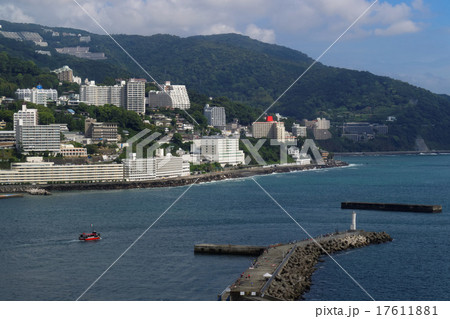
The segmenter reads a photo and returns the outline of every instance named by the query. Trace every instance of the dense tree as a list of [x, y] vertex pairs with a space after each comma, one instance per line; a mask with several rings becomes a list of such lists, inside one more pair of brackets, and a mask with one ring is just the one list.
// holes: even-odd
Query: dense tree
[[[169, 80], [176, 84], [186, 84], [193, 102], [190, 112], [202, 129], [207, 125], [202, 110], [206, 97], [213, 96], [212, 104], [225, 107], [228, 119], [239, 118], [242, 124], [250, 124], [311, 64], [312, 60], [303, 53], [280, 46], [267, 44], [236, 34], [209, 35], [184, 38], [167, 35], [141, 36], [117, 35], [116, 38], [150, 75], [159, 81]], [[365, 72], [329, 67], [318, 63], [278, 101], [270, 111], [279, 112], [296, 120], [323, 116], [338, 124], [347, 121], [384, 122], [387, 116], [396, 116], [399, 121], [389, 124], [389, 135], [371, 142], [355, 144], [336, 138], [331, 141], [330, 147], [364, 149], [412, 149], [417, 136], [422, 136], [431, 148], [450, 148], [450, 97], [436, 94], [403, 82]], [[55, 53], [56, 47], [77, 45], [76, 39], [69, 37], [54, 38], [42, 32], [42, 27], [30, 24], [15, 24], [1, 21], [5, 27], [21, 31], [40, 32], [49, 45], [52, 57], [37, 54], [31, 42], [21, 42], [0, 37], [0, 76], [0, 95], [12, 96], [18, 85], [41, 82], [56, 87], [58, 82], [53, 83], [52, 75], [40, 76], [41, 72], [36, 65], [48, 71], [68, 64], [76, 75], [111, 84], [112, 79], [131, 76], [149, 78], [140, 68], [106, 36], [90, 34], [92, 40], [89, 46], [93, 52], [105, 52], [108, 59], [103, 61], [93, 61]], [[130, 127], [133, 131], [143, 127], [138, 117], [123, 114], [124, 118], [119, 120], [121, 127]], [[116, 118], [122, 114], [92, 110], [92, 116]], [[86, 35], [86, 31], [60, 28], [54, 30]], [[200, 92], [204, 96], [196, 97], [194, 91]], [[16, 57], [26, 60], [17, 63]], [[260, 109], [254, 111], [244, 105]], [[151, 86], [147, 85], [146, 90], [151, 90]]]

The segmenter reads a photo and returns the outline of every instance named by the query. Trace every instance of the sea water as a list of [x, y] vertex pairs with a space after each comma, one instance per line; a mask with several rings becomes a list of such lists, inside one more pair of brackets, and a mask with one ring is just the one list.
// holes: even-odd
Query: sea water
[[[308, 235], [250, 178], [193, 185], [168, 211], [171, 205], [188, 187], [102, 191], [62, 192], [47, 196], [31, 196], [1, 200], [0, 212], [0, 300], [75, 300], [85, 293], [80, 300], [213, 300], [247, 268], [251, 265], [253, 258], [238, 256], [196, 255], [193, 250], [195, 244], [204, 243], [266, 245], [304, 239]], [[357, 211], [357, 228], [369, 231], [385, 231], [395, 238], [393, 242], [348, 251], [333, 255], [334, 259], [376, 300], [450, 300], [450, 292], [447, 285], [450, 280], [449, 227], [450, 155], [416, 156], [347, 157], [342, 159], [350, 163], [349, 167], [253, 177], [311, 236], [349, 229], [352, 211], [339, 209], [341, 201], [354, 201], [434, 204], [443, 205], [443, 214], [372, 211]], [[311, 291], [303, 296], [308, 300], [369, 300], [369, 296], [359, 288], [335, 262], [325, 256], [313, 276]], [[77, 235], [91, 230], [90, 224], [103, 236], [99, 242], [80, 242]]]

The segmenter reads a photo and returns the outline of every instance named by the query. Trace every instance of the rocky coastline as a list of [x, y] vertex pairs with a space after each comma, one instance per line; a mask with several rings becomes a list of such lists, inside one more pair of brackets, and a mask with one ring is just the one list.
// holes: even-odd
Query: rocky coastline
[[172, 178], [153, 180], [134, 182], [89, 183], [70, 183], [34, 185], [4, 185], [0, 186], [0, 193], [27, 193], [34, 188], [34, 193], [42, 192], [42, 195], [47, 195], [51, 192], [58, 191], [77, 191], [100, 190], [111, 190], [124, 189], [147, 188], [174, 187], [189, 185], [193, 183], [202, 183], [237, 178], [242, 178], [260, 175], [266, 175], [276, 173], [283, 173], [316, 169], [321, 169], [348, 166], [347, 163], [340, 161], [333, 161], [323, 165], [277, 165], [265, 167], [256, 167], [226, 170], [221, 172], [216, 172]]

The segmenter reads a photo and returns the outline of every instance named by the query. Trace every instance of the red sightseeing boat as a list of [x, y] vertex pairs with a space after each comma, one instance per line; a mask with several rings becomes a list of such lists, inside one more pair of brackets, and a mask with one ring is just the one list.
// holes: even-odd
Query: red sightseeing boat
[[[100, 233], [97, 233], [95, 230], [90, 233], [84, 233], [80, 234], [79, 239], [79, 240], [84, 241], [93, 241], [100, 240], [101, 238]], [[93, 225], [90, 226], [93, 228]]]
[[84, 233], [80, 234], [79, 239], [79, 240], [86, 241], [90, 241], [99, 240], [101, 239], [100, 235], [101, 234], [94, 231], [95, 232], [89, 233]]

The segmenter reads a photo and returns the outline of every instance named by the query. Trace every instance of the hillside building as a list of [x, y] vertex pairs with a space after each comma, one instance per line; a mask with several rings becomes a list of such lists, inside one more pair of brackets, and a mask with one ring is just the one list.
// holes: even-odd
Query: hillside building
[[148, 98], [149, 107], [158, 108], [165, 107], [169, 108], [186, 109], [190, 109], [190, 102], [188, 94], [185, 85], [172, 85], [170, 81], [166, 81], [161, 91], [150, 91]]
[[298, 137], [306, 137], [307, 135], [307, 130], [306, 126], [301, 126], [298, 124], [293, 124], [292, 128], [292, 132], [293, 136]]
[[226, 119], [225, 108], [223, 107], [210, 107], [209, 104], [206, 104], [203, 111], [204, 116], [207, 118], [208, 125], [212, 126], [219, 129], [224, 130], [226, 127]]
[[86, 148], [78, 147], [73, 146], [75, 145], [69, 144], [61, 144], [61, 155], [65, 157], [86, 157], [88, 156]]
[[223, 166], [227, 165], [237, 165], [245, 163], [245, 156], [243, 151], [239, 149], [239, 137], [210, 136], [205, 136], [198, 139], [194, 139], [191, 148], [191, 161], [195, 164], [199, 164], [203, 161], [216, 162]]
[[53, 71], [53, 72], [57, 74], [58, 80], [62, 82], [68, 82], [72, 83], [73, 81], [73, 71], [67, 65]]
[[135, 79], [133, 78], [126, 82], [126, 106], [127, 110], [135, 112], [139, 114], [145, 114], [145, 87], [146, 79]]
[[13, 128], [15, 132], [16, 130], [20, 119], [21, 121], [22, 119], [22, 125], [27, 126], [33, 126], [38, 125], [38, 110], [36, 109], [28, 109], [26, 105], [22, 105], [22, 109], [15, 113], [14, 112], [13, 119]]
[[377, 134], [384, 135], [388, 134], [388, 126], [383, 124], [370, 123], [366, 122], [348, 122], [343, 124], [342, 131], [342, 136], [352, 140], [356, 142], [360, 141], [364, 141], [374, 139]]
[[252, 134], [254, 138], [264, 138], [275, 139], [278, 141], [284, 142], [286, 138], [286, 133], [285, 129], [284, 122], [273, 121], [272, 115], [266, 118], [266, 122], [254, 122], [252, 125]]
[[116, 143], [118, 140], [118, 127], [117, 123], [96, 122], [96, 119], [87, 118], [85, 121], [85, 137], [91, 139], [95, 143], [101, 142], [112, 143]]
[[22, 100], [36, 104], [41, 105], [47, 106], [47, 101], [52, 101], [56, 102], [58, 99], [58, 95], [57, 90], [53, 89], [44, 89], [39, 84], [36, 88], [28, 89], [16, 89], [16, 95], [17, 99]]
[[55, 155], [60, 153], [60, 131], [61, 127], [59, 124], [43, 125], [23, 125], [23, 121], [19, 120], [16, 130], [16, 147], [21, 153], [28, 154], [31, 152], [49, 152]]
[[16, 141], [15, 131], [12, 131], [0, 130], [0, 149], [11, 149], [15, 147]]
[[119, 85], [109, 86], [99, 86], [95, 85], [95, 81], [91, 81], [86, 85], [82, 85], [80, 88], [80, 101], [90, 105], [101, 106], [108, 104], [114, 105], [118, 107], [124, 107], [126, 103], [125, 98], [125, 82], [123, 82]]

